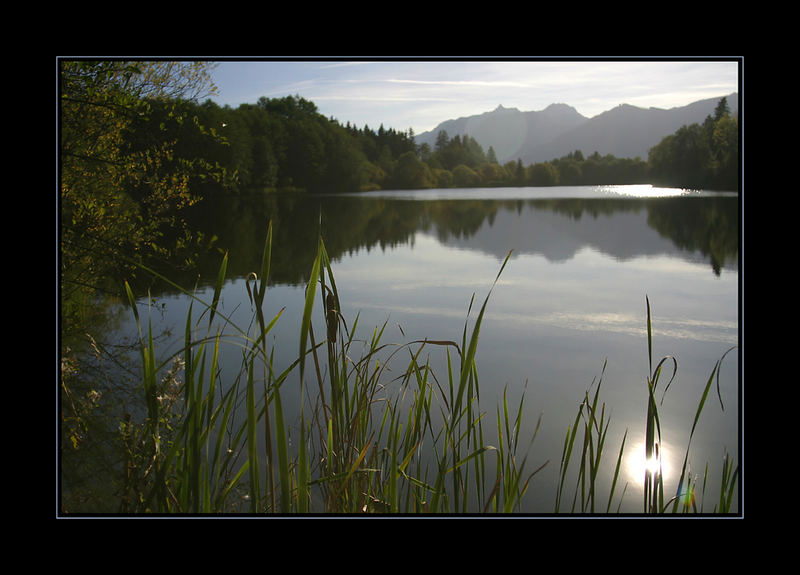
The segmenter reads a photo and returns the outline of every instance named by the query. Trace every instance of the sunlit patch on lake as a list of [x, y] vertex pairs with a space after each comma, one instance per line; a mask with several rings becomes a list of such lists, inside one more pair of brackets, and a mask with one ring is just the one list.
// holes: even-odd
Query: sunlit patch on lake
[[[569, 186], [483, 188], [458, 188], [411, 190], [388, 190], [369, 192], [369, 197], [382, 199], [428, 201], [455, 200], [506, 200], [565, 199], [642, 199], [719, 196], [736, 196], [736, 192], [723, 192], [660, 187], [649, 184], [628, 184], [622, 185]], [[346, 195], [364, 197], [365, 193], [355, 193]]]
[[649, 458], [646, 455], [645, 441], [641, 441], [632, 447], [629, 452], [626, 447], [627, 454], [624, 457], [626, 461], [625, 467], [627, 474], [626, 480], [632, 485], [641, 486], [643, 485], [647, 471], [654, 475], [660, 471], [665, 484], [672, 478], [673, 467], [671, 461], [671, 452], [668, 447], [663, 445], [659, 452], [659, 459], [654, 455]]
[[698, 192], [677, 188], [670, 188], [656, 187], [649, 184], [644, 184], [640, 185], [626, 185], [598, 186], [598, 192], [604, 195], [643, 198], [676, 197], [692, 195], [697, 195]]

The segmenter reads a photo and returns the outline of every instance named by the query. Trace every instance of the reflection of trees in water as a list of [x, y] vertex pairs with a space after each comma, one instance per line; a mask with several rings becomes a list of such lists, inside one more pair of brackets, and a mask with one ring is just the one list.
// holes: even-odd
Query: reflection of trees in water
[[546, 210], [569, 218], [578, 221], [586, 215], [596, 219], [600, 216], [611, 216], [616, 213], [623, 212], [638, 212], [645, 208], [644, 201], [621, 199], [596, 199], [571, 198], [567, 199], [553, 199], [535, 200], [528, 203], [536, 210]]
[[683, 200], [675, 198], [654, 199], [648, 210], [648, 225], [664, 237], [668, 238], [680, 249], [691, 252], [697, 251], [709, 259], [715, 274], [719, 275], [723, 265], [738, 264], [739, 232], [739, 211], [738, 201], [730, 198], [690, 198]]
[[[576, 222], [585, 217], [612, 217], [616, 214], [646, 211], [648, 225], [660, 235], [672, 241], [677, 248], [691, 253], [698, 252], [708, 258], [716, 274], [723, 265], [734, 263], [738, 255], [738, 202], [736, 198], [704, 197], [700, 198], [620, 199], [468, 200], [441, 200], [421, 201], [352, 196], [318, 196], [299, 194], [231, 198], [207, 203], [196, 210], [195, 228], [209, 237], [217, 236], [216, 249], [229, 251], [229, 277], [241, 277], [258, 268], [268, 223], [273, 222], [272, 281], [278, 283], [299, 284], [307, 281], [308, 268], [315, 255], [318, 234], [321, 227], [329, 255], [334, 260], [361, 250], [384, 249], [409, 244], [417, 231], [433, 233], [441, 242], [472, 238], [485, 223], [492, 226], [499, 211], [513, 212], [524, 218], [525, 210], [553, 213]], [[202, 279], [210, 280], [215, 277], [220, 257], [218, 251], [201, 263], [198, 270]], [[190, 279], [193, 284], [197, 270]]]
[[492, 226], [497, 211], [501, 206], [501, 202], [490, 200], [451, 200], [447, 201], [443, 200], [430, 203], [427, 207], [429, 224], [436, 228], [436, 234], [439, 240], [444, 243], [453, 238], [459, 239], [473, 236], [487, 219]]

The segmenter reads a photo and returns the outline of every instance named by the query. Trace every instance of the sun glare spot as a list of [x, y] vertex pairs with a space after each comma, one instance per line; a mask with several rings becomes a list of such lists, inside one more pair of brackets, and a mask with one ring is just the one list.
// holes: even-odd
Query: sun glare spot
[[639, 185], [611, 185], [602, 187], [603, 194], [636, 197], [645, 198], [668, 197], [685, 195], [691, 192], [678, 188], [669, 188], [655, 187], [649, 184], [643, 184]]
[[636, 485], [643, 485], [647, 471], [654, 475], [660, 471], [664, 481], [668, 480], [671, 474], [671, 466], [669, 461], [668, 452], [660, 449], [658, 458], [654, 455], [649, 458], [646, 455], [646, 450], [644, 442], [639, 442], [628, 455], [626, 468], [630, 482]]

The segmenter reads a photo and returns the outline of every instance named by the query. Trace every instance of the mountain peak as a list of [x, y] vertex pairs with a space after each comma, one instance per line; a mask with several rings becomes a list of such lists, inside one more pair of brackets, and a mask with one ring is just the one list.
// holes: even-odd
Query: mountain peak
[[516, 108], [509, 108], [505, 107], [501, 104], [499, 104], [493, 111], [494, 113], [499, 112], [518, 112], [520, 111]]
[[547, 112], [551, 112], [572, 113], [579, 114], [575, 108], [567, 104], [563, 103], [553, 103], [546, 107], [543, 111]]
[[[425, 143], [433, 147], [438, 133], [445, 129], [450, 136], [468, 134], [475, 138], [484, 149], [493, 148], [500, 163], [519, 159], [525, 164], [551, 160], [580, 149], [585, 155], [596, 151], [602, 155], [610, 154], [620, 158], [647, 157], [648, 151], [662, 139], [684, 125], [701, 122], [712, 113], [720, 98], [697, 101], [687, 106], [667, 110], [639, 108], [629, 104], [622, 104], [589, 119], [567, 103], [554, 103], [539, 111], [524, 111], [499, 105], [493, 111], [454, 120], [446, 120], [430, 131], [415, 135], [415, 141], [419, 144]], [[735, 94], [727, 96], [732, 112], [736, 107], [736, 99]]]

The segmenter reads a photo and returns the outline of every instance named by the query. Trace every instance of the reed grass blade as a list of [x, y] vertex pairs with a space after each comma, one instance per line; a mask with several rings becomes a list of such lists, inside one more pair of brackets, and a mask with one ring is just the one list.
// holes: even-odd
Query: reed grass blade
[[141, 336], [141, 329], [139, 315], [136, 303], [136, 300], [131, 288], [127, 280], [124, 281], [124, 286], [128, 299], [129, 304], [133, 312], [135, 320]]
[[580, 405], [572, 426], [568, 427], [562, 452], [562, 456], [560, 468], [560, 479], [556, 497], [555, 512], [558, 513], [560, 509], [560, 505], [565, 481], [574, 444], [577, 434], [579, 424], [583, 411], [584, 404], [583, 401]]
[[260, 287], [256, 296], [256, 302], [259, 308], [261, 307], [266, 291], [268, 283], [271, 265], [272, 232], [272, 222], [270, 219], [269, 223], [264, 248], [262, 254], [262, 259], [260, 271]]
[[[678, 495], [682, 491], [688, 463], [689, 449], [694, 433], [702, 412], [717, 371], [719, 369], [721, 360], [718, 360], [713, 369], [704, 387], [694, 418], [690, 432], [686, 451], [677, 489]], [[675, 510], [677, 505], [677, 500], [672, 508]]]
[[297, 497], [297, 510], [300, 514], [308, 512], [308, 492], [307, 492], [309, 480], [309, 464], [306, 449], [306, 442], [305, 421], [301, 416], [300, 427], [300, 438], [298, 460], [298, 474]]
[[306, 289], [305, 302], [303, 314], [301, 322], [301, 328], [299, 352], [300, 366], [300, 377], [302, 383], [304, 374], [305, 358], [308, 340], [309, 329], [314, 302], [316, 295], [316, 287], [319, 277], [323, 245], [320, 237], [316, 257], [313, 263], [312, 269]]
[[458, 392], [456, 396], [454, 412], [458, 417], [462, 403], [464, 391], [474, 364], [480, 330], [481, 325], [489, 298], [507, 263], [511, 257], [512, 251], [509, 251], [484, 301], [474, 326], [467, 350], [466, 355], [463, 360]]
[[209, 326], [213, 325], [213, 320], [215, 316], [219, 301], [226, 273], [228, 262], [228, 253], [226, 252], [224, 256], [219, 269], [216, 283], [212, 303], [210, 309]]
[[628, 431], [626, 428], [621, 444], [612, 480], [612, 483], [609, 495], [608, 503], [606, 513], [610, 512], [612, 502], [616, 486], [619, 476], [625, 443], [626, 441]]
[[248, 365], [246, 398], [247, 434], [247, 441], [250, 483], [251, 511], [257, 513], [260, 494], [257, 440], [257, 421], [255, 405], [255, 390], [253, 370], [253, 363], [251, 360]]
[[277, 448], [278, 454], [278, 468], [281, 492], [280, 495], [280, 511], [287, 514], [290, 510], [290, 494], [291, 488], [289, 464], [288, 449], [284, 416], [282, 406], [280, 390], [276, 389], [273, 395], [272, 402], [274, 406]]
[[648, 373], [652, 375], [652, 364], [653, 360], [652, 349], [652, 332], [651, 315], [651, 311], [649, 299], [649, 296], [646, 295], [646, 317], [647, 339], [648, 355], [649, 365], [649, 369]]

